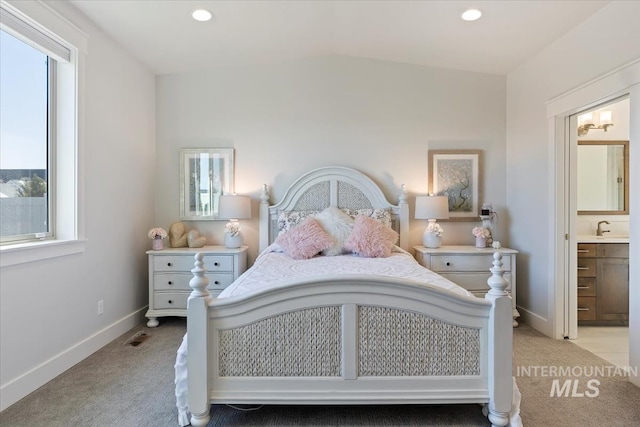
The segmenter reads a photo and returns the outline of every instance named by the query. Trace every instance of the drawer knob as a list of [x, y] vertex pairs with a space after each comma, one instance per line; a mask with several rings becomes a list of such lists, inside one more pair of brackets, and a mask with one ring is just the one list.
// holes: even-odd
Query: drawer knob
[[172, 281], [168, 281], [168, 285], [172, 285], [174, 283]]
[[170, 267], [173, 265], [171, 264], [173, 263], [169, 262], [166, 264]]
[[172, 300], [168, 300], [168, 303], [171, 304], [174, 302]]
[[216, 280], [214, 283], [214, 284], [218, 285], [219, 283], [220, 282]]
[[451, 262], [446, 262], [446, 266], [451, 266]]
[[214, 266], [219, 266], [219, 263], [218, 262], [214, 262]]

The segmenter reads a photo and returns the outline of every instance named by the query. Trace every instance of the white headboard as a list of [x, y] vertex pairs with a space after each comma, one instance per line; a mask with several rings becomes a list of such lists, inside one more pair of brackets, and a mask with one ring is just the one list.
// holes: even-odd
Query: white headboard
[[260, 212], [260, 252], [267, 248], [277, 237], [277, 219], [281, 211], [294, 211], [321, 210], [329, 206], [333, 206], [343, 209], [389, 208], [391, 212], [392, 226], [400, 235], [399, 246], [403, 249], [408, 250], [409, 240], [409, 211], [406, 192], [403, 184], [399, 196], [398, 205], [390, 204], [379, 187], [369, 178], [360, 172], [350, 168], [337, 166], [316, 169], [301, 176], [287, 189], [282, 200], [274, 205], [269, 205], [269, 198], [268, 185], [264, 185], [261, 197]]

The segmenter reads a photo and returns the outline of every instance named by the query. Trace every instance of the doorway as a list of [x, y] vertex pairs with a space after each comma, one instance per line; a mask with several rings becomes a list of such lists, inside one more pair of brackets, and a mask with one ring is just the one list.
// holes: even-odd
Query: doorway
[[[625, 95], [629, 95], [631, 120], [630, 131], [630, 164], [640, 164], [640, 150], [636, 148], [640, 139], [640, 61], [635, 61], [623, 67], [551, 100], [547, 104], [551, 155], [552, 191], [549, 195], [551, 201], [553, 220], [552, 237], [549, 248], [549, 253], [552, 264], [551, 278], [553, 291], [549, 293], [549, 306], [552, 318], [552, 336], [558, 339], [571, 337], [574, 322], [569, 321], [570, 316], [575, 315], [577, 308], [577, 299], [569, 298], [570, 266], [575, 269], [577, 256], [576, 224], [577, 217], [570, 208], [570, 198], [575, 196], [575, 180], [571, 180], [569, 164], [575, 160], [569, 155], [571, 127], [577, 129], [577, 113], [591, 109]], [[633, 262], [629, 267], [629, 361], [631, 365], [640, 365], [640, 289], [640, 266]], [[640, 212], [640, 197], [631, 197], [629, 214], [630, 232], [630, 239], [635, 239], [629, 246], [629, 258], [640, 259], [640, 247], [637, 242], [640, 237], [640, 223], [637, 219]], [[630, 182], [640, 182], [640, 171], [638, 166], [631, 171]], [[631, 382], [640, 386], [640, 378], [632, 378]], [[577, 319], [574, 334], [574, 339], [577, 334]], [[571, 307], [572, 301], [576, 301], [576, 306]]]

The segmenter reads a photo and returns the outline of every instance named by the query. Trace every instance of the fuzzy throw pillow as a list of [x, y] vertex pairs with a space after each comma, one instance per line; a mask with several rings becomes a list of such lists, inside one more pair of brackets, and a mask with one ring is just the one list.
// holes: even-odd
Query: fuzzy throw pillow
[[328, 248], [322, 251], [322, 254], [326, 256], [334, 256], [343, 254], [348, 252], [344, 247], [345, 242], [352, 232], [354, 221], [350, 216], [338, 208], [334, 207], [328, 207], [321, 212], [315, 215], [314, 217], [320, 224], [324, 230], [328, 233], [332, 240], [332, 245]]
[[307, 259], [311, 258], [332, 245], [332, 239], [324, 230], [318, 221], [313, 218], [307, 218], [297, 226], [277, 237], [276, 242], [289, 257], [296, 259]]
[[358, 216], [355, 220], [354, 228], [350, 236], [345, 243], [345, 247], [349, 250], [359, 255], [372, 258], [381, 257], [390, 257], [393, 247], [399, 236], [396, 231], [387, 227], [381, 223], [367, 216]]

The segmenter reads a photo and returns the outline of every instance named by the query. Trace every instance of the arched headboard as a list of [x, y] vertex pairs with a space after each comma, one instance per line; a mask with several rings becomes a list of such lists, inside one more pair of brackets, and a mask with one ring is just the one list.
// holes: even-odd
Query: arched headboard
[[399, 195], [398, 205], [394, 205], [388, 201], [381, 190], [369, 177], [358, 171], [347, 167], [333, 166], [316, 169], [305, 174], [299, 178], [287, 189], [282, 200], [274, 205], [269, 205], [269, 194], [267, 184], [264, 185], [261, 197], [260, 212], [260, 252], [264, 251], [276, 239], [278, 231], [277, 224], [279, 213], [283, 211], [298, 211], [321, 210], [331, 205], [343, 209], [376, 209], [387, 208], [391, 210], [392, 227], [400, 234], [399, 245], [402, 249], [408, 250], [409, 240], [409, 211], [406, 192], [403, 185]]

